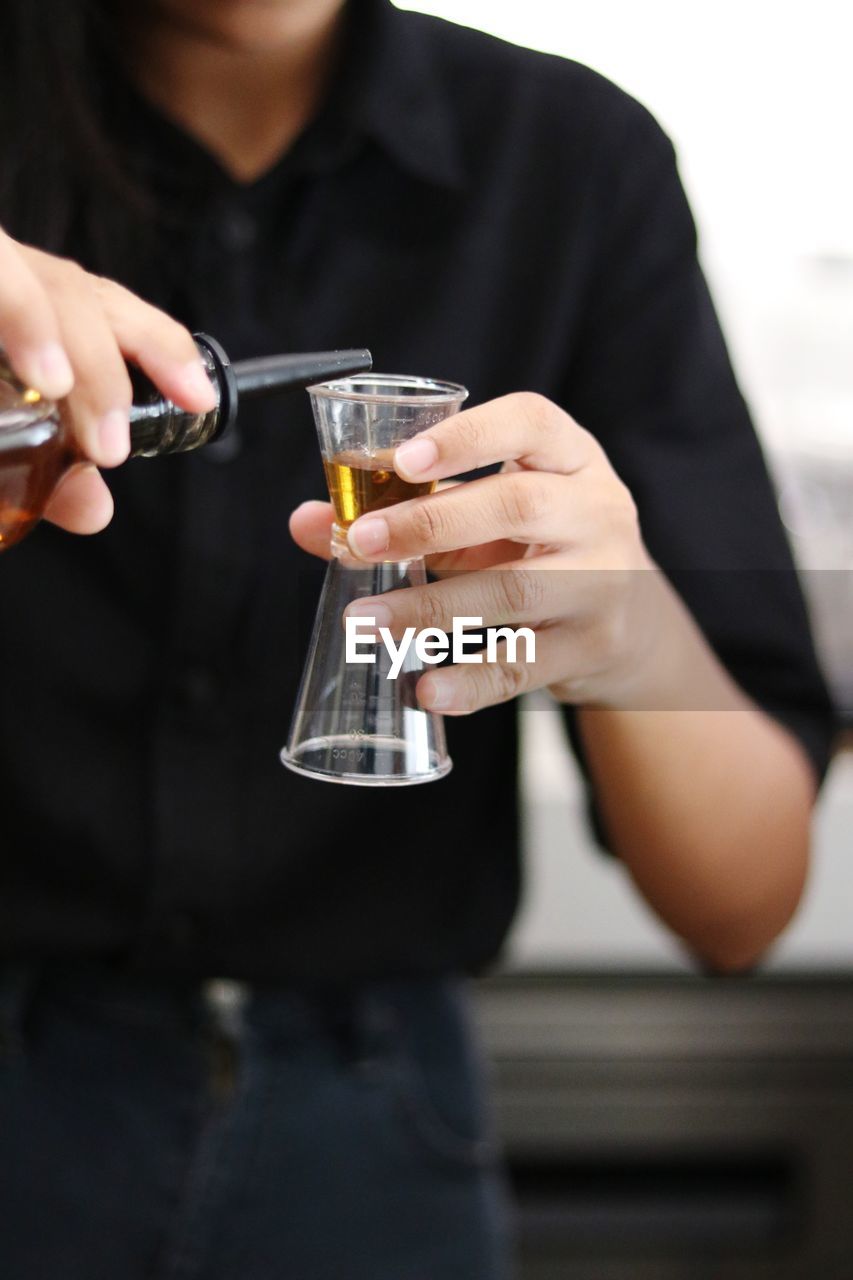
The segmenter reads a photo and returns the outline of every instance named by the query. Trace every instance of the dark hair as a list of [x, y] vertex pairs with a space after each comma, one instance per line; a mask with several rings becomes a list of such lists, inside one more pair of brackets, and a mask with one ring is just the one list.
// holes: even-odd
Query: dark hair
[[83, 245], [88, 267], [104, 272], [133, 238], [135, 224], [144, 219], [145, 195], [129, 172], [120, 151], [111, 141], [106, 123], [105, 72], [118, 64], [124, 5], [117, 0], [4, 0], [0, 70], [0, 225], [12, 235], [52, 252], [67, 252], [72, 239], [76, 250]]

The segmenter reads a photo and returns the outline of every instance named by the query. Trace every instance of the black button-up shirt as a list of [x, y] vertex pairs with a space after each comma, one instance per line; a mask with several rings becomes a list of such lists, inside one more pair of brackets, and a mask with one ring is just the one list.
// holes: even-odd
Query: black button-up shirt
[[[132, 170], [156, 193], [161, 214], [137, 262], [113, 261], [110, 272], [192, 326], [215, 333], [232, 356], [369, 344], [381, 371], [422, 373], [467, 384], [474, 404], [521, 388], [545, 393], [596, 434], [637, 501], [647, 543], [740, 683], [797, 734], [822, 768], [831, 725], [803, 610], [764, 468], [697, 263], [695, 235], [668, 141], [643, 108], [591, 71], [372, 0], [352, 0], [346, 53], [323, 111], [277, 167], [250, 186], [232, 182], [212, 157], [125, 88], [116, 91], [109, 122]], [[86, 540], [44, 526], [0, 562], [3, 834], [0, 861], [0, 948], [7, 957], [100, 957], [117, 965], [308, 982], [481, 967], [498, 951], [518, 898], [516, 708], [507, 704], [448, 724], [454, 773], [431, 786], [383, 791], [315, 784], [279, 765], [322, 573], [290, 540], [286, 523], [294, 504], [325, 492], [306, 395], [246, 406], [236, 438], [195, 455], [132, 463], [111, 475], [118, 511], [108, 532]], [[85, 236], [66, 251], [92, 262]]]

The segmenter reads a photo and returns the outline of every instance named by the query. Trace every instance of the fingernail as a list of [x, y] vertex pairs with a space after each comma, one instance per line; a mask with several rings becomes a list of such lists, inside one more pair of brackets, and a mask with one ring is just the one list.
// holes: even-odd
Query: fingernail
[[444, 711], [452, 708], [455, 700], [454, 693], [454, 682], [442, 677], [431, 674], [421, 680], [418, 687], [418, 700], [428, 709], [438, 711]]
[[184, 367], [181, 375], [183, 384], [187, 392], [205, 402], [210, 408], [214, 407], [216, 400], [215, 389], [201, 361], [194, 360], [187, 363]]
[[394, 469], [405, 478], [421, 475], [433, 467], [438, 458], [438, 448], [432, 439], [426, 438], [416, 438], [398, 446], [394, 456]]
[[27, 374], [37, 390], [49, 399], [59, 399], [67, 396], [73, 387], [74, 377], [70, 363], [62, 347], [57, 343], [49, 343], [36, 350], [28, 364]]
[[386, 550], [390, 540], [390, 533], [387, 521], [379, 517], [369, 517], [358, 521], [350, 528], [348, 538], [351, 548], [359, 555], [368, 556]]
[[376, 627], [389, 626], [392, 620], [392, 612], [385, 604], [371, 600], [359, 600], [348, 605], [345, 611], [345, 617], [362, 618], [368, 618], [372, 619]]
[[104, 465], [111, 466], [120, 464], [127, 459], [129, 452], [129, 423], [127, 410], [112, 410], [103, 417], [98, 426], [98, 439], [99, 461]]

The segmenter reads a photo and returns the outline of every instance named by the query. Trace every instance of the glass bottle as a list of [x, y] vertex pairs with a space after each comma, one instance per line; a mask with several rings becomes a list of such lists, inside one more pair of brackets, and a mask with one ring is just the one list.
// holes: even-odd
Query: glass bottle
[[[222, 438], [235, 421], [239, 401], [371, 369], [370, 351], [350, 350], [268, 356], [232, 363], [220, 344], [207, 334], [195, 334], [196, 345], [217, 396], [214, 408], [201, 414], [185, 411], [167, 399], [137, 370], [132, 373], [135, 395], [130, 412], [130, 457], [150, 457], [192, 450]], [[64, 408], [21, 383], [0, 350], [0, 552], [22, 540], [41, 517], [60, 480], [69, 469], [85, 460], [66, 420]]]

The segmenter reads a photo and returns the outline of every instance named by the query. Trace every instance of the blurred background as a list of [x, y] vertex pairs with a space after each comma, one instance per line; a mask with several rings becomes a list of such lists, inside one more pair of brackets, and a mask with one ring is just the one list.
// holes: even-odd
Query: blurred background
[[[541, 701], [522, 710], [527, 890], [502, 973], [483, 985], [482, 1020], [494, 1063], [499, 1116], [519, 1197], [523, 1280], [659, 1280], [754, 1277], [853, 1280], [853, 840], [853, 743], [842, 744], [827, 780], [816, 821], [814, 870], [803, 909], [759, 976], [721, 981], [696, 976], [678, 947], [642, 905], [617, 864], [596, 851], [585, 819], [584, 798], [555, 714]], [[842, 5], [836, 0], [692, 0], [596, 0], [595, 5], [549, 0], [503, 5], [490, 0], [396, 0], [400, 4], [594, 67], [647, 105], [671, 136], [698, 223], [703, 261], [744, 390], [752, 406], [811, 608], [822, 660], [848, 727], [853, 725], [853, 177], [850, 164], [853, 90]]]

